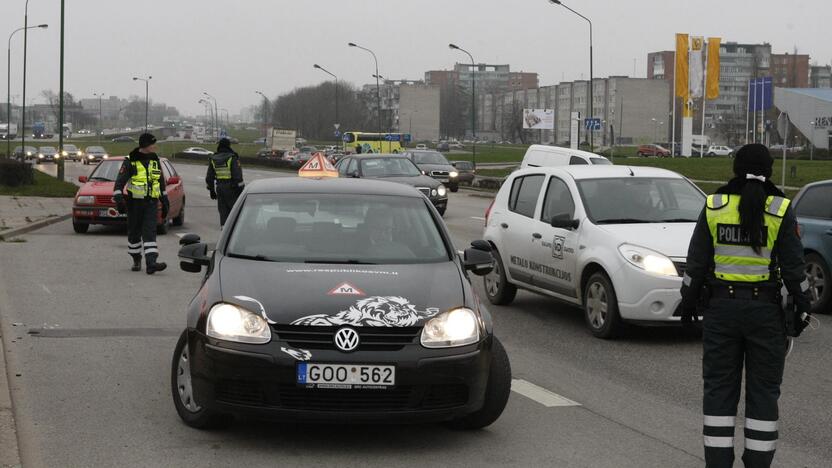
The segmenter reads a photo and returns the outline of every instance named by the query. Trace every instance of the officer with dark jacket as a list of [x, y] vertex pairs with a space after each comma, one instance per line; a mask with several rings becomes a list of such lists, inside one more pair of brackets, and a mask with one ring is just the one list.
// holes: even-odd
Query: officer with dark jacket
[[[140, 271], [142, 252], [144, 253], [146, 262], [146, 273], [151, 274], [166, 269], [166, 263], [157, 262], [159, 250], [156, 242], [157, 220], [160, 205], [163, 220], [166, 220], [169, 209], [169, 203], [165, 190], [165, 181], [162, 174], [160, 161], [156, 153], [156, 138], [148, 133], [140, 135], [138, 148], [134, 149], [124, 161], [115, 182], [113, 198], [116, 203], [119, 213], [127, 213], [128, 229], [128, 252], [133, 259], [132, 271]], [[126, 185], [128, 194], [126, 200], [122, 192]]]
[[[771, 182], [773, 160], [765, 146], [750, 143], [736, 153], [733, 169], [735, 177], [708, 198], [691, 239], [682, 289], [683, 322], [691, 323], [703, 311], [704, 447], [707, 467], [732, 467], [734, 459], [733, 439], [744, 366], [746, 383], [745, 446], [742, 458], [746, 468], [769, 467], [774, 457], [778, 436], [778, 402], [787, 348], [787, 336], [798, 336], [807, 323], [810, 302], [804, 269], [803, 250], [790, 200]], [[783, 310], [780, 293], [783, 284], [796, 305], [793, 309]], [[786, 317], [799, 316], [795, 326], [787, 330]]]
[[230, 146], [230, 142], [226, 137], [219, 140], [217, 152], [210, 157], [206, 178], [206, 182], [211, 198], [217, 200], [221, 226], [225, 224], [227, 218], [238, 197], [242, 193], [244, 186], [243, 176], [238, 154]]

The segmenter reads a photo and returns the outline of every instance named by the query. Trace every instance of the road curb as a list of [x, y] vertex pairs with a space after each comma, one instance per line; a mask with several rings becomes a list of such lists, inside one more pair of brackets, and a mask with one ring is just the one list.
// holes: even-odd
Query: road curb
[[22, 466], [20, 456], [18, 441], [18, 437], [12, 402], [5, 356], [4, 336], [0, 336], [0, 467], [17, 467]]
[[32, 223], [16, 228], [4, 231], [0, 231], [0, 241], [8, 241], [17, 236], [60, 222], [64, 221], [71, 218], [72, 214], [67, 214], [63, 215], [50, 217], [43, 220]]

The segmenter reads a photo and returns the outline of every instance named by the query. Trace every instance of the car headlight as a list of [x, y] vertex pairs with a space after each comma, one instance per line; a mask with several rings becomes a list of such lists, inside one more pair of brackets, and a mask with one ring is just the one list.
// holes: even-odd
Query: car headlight
[[78, 196], [76, 199], [76, 203], [80, 205], [90, 205], [94, 204], [95, 200], [95, 196]]
[[207, 336], [223, 340], [243, 343], [260, 344], [268, 343], [271, 339], [271, 333], [268, 323], [259, 315], [234, 305], [225, 303], [221, 303], [212, 307], [209, 313], [206, 328]]
[[89, 156], [88, 154], [88, 159], [94, 159], [95, 156], [91, 154]]
[[428, 321], [423, 328], [421, 336], [421, 344], [428, 348], [442, 348], [463, 346], [478, 342], [480, 338], [480, 324], [477, 314], [472, 310], [465, 308], [458, 308], [441, 314]]
[[66, 151], [62, 151], [61, 155], [66, 156], [68, 156], [68, 152]]
[[77, 156], [81, 156], [84, 154], [80, 151], [78, 151], [77, 154]]
[[440, 197], [444, 197], [446, 195], [447, 191], [445, 186], [444, 185], [440, 185], [436, 191]]
[[618, 248], [621, 255], [631, 264], [649, 273], [667, 276], [679, 276], [674, 264], [669, 258], [657, 252], [641, 247], [628, 244], [623, 244]]
[[28, 156], [32, 156], [32, 152], [27, 152], [26, 155]]
[[43, 154], [39, 154], [38, 157], [40, 158], [44, 158], [44, 155]]
[[459, 174], [457, 171], [452, 171], [450, 172], [449, 173], [449, 177], [452, 178], [457, 178]]
[[109, 157], [108, 154], [104, 154], [103, 157], [105, 159], [107, 159]]

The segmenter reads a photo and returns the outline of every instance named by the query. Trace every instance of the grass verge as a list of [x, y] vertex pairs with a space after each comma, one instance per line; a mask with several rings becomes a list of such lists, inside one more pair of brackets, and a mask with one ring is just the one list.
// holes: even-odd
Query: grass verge
[[66, 197], [74, 197], [78, 189], [77, 185], [67, 182], [63, 182], [38, 170], [34, 170], [34, 184], [16, 187], [9, 187], [0, 185], [0, 196], [22, 196], [45, 197], [61, 198]]

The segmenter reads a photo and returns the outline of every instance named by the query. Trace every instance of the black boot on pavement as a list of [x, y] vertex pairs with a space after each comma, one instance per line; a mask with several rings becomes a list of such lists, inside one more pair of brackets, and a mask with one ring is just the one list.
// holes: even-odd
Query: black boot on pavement
[[141, 256], [133, 256], [133, 264], [131, 268], [131, 271], [136, 272], [141, 271]]
[[166, 263], [162, 262], [158, 262], [156, 263], [147, 265], [146, 272], [149, 275], [165, 270], [167, 266]]

